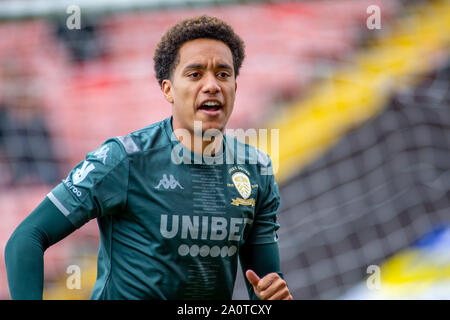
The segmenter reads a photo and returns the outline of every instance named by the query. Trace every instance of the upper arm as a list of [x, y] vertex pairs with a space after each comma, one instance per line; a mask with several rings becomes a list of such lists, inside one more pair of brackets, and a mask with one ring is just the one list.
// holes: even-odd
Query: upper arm
[[277, 220], [277, 216], [281, 203], [278, 186], [271, 168], [272, 164], [269, 157], [269, 160], [266, 166], [263, 167], [261, 172], [266, 173], [261, 176], [260, 194], [255, 209], [255, 215], [248, 241], [247, 242], [251, 244], [264, 244], [277, 242], [278, 238], [276, 232], [280, 226]]
[[69, 221], [46, 197], [37, 207], [15, 230], [7, 242], [5, 249], [5, 264], [10, 292], [13, 299], [42, 299], [43, 283], [43, 258], [44, 252], [48, 247], [62, 239], [74, 231], [75, 227]]
[[47, 196], [48, 198], [69, 221], [77, 228], [94, 218], [114, 213], [121, 212], [125, 205], [128, 186], [129, 169], [126, 154], [122, 146], [116, 140], [110, 140], [96, 150], [87, 154], [86, 159], [78, 164], [61, 183], [52, 190]]
[[10, 238], [10, 242], [22, 237], [27, 237], [31, 242], [40, 247], [43, 251], [47, 248], [65, 237], [74, 231], [76, 229], [73, 225], [47, 197], [19, 224]]

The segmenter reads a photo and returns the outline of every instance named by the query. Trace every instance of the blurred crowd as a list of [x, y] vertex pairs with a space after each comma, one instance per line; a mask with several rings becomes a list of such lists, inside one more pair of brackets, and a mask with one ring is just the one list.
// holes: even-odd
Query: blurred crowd
[[54, 155], [51, 136], [47, 127], [46, 118], [43, 112], [41, 95], [42, 91], [32, 69], [26, 66], [19, 60], [11, 56], [7, 59], [3, 60], [0, 66], [0, 76], [2, 80], [2, 93], [0, 100], [0, 187], [31, 186], [37, 184], [53, 184], [58, 180], [60, 175], [59, 164]]

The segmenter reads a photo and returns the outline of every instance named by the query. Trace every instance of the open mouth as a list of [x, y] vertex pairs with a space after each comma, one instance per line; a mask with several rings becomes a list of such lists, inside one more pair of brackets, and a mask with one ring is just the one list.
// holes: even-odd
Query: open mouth
[[209, 111], [217, 111], [223, 108], [222, 104], [216, 101], [208, 101], [204, 103], [199, 107], [200, 110]]

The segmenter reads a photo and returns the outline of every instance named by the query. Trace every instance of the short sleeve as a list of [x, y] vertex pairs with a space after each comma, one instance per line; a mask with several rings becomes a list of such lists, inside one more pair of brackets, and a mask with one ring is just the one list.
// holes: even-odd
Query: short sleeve
[[[255, 211], [255, 217], [249, 239], [248, 238], [248, 243], [253, 244], [264, 244], [277, 242], [278, 239], [276, 231], [281, 227], [277, 221], [277, 216], [281, 203], [278, 185], [273, 174], [261, 174], [261, 180], [265, 182], [261, 184], [260, 192], [261, 192]], [[269, 157], [268, 164], [264, 167], [262, 172], [272, 172], [272, 163]]]
[[122, 211], [125, 206], [128, 186], [129, 166], [126, 153], [121, 144], [114, 139], [109, 139], [101, 147], [87, 154], [85, 160], [79, 163], [60, 184], [55, 187], [47, 196], [53, 203], [69, 220], [77, 229], [90, 220], [102, 216], [115, 214]]

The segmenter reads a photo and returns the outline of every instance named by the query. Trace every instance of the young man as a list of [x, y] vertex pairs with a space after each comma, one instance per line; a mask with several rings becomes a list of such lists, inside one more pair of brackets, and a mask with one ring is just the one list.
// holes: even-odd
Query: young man
[[[17, 228], [8, 242], [5, 252], [5, 258], [11, 295], [13, 299], [41, 299], [43, 288], [43, 254], [46, 248], [60, 240], [94, 217], [98, 219], [101, 241], [98, 256], [98, 273], [91, 299], [231, 299], [236, 275], [238, 258], [245, 273], [249, 296], [253, 299], [293, 299], [281, 275], [276, 233], [279, 226], [275, 219], [280, 203], [278, 188], [271, 171], [270, 157], [232, 138], [222, 134], [233, 108], [236, 89], [236, 78], [244, 56], [243, 42], [225, 22], [213, 17], [203, 16], [183, 21], [169, 29], [158, 44], [154, 57], [156, 75], [165, 97], [172, 106], [172, 117], [125, 136], [107, 140], [101, 147], [87, 155], [69, 174]], [[249, 161], [255, 153], [257, 161]]]

